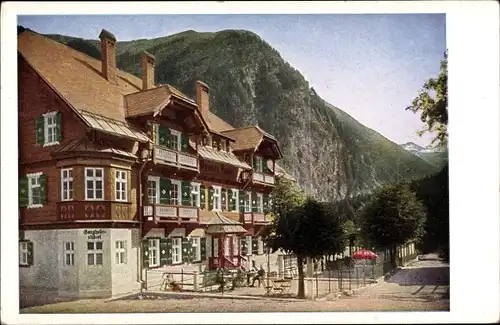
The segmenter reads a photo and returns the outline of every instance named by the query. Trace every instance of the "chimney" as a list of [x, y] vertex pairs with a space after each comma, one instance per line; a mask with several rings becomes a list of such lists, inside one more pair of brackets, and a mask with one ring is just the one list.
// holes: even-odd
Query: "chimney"
[[201, 81], [197, 80], [199, 81], [196, 81], [196, 103], [198, 106], [201, 112], [205, 113], [209, 111], [209, 88], [206, 84]]
[[102, 65], [102, 73], [103, 77], [112, 82], [117, 82], [116, 65], [116, 53], [115, 49], [116, 37], [110, 32], [103, 29], [100, 34], [99, 37], [101, 41]]
[[153, 88], [155, 84], [154, 79], [154, 77], [155, 59], [153, 55], [149, 53], [144, 51], [141, 55], [141, 64], [142, 84], [142, 88], [143, 90], [147, 90]]

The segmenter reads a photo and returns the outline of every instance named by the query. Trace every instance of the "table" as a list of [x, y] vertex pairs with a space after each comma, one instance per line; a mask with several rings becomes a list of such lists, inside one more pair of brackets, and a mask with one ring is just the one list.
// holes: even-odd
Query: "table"
[[268, 286], [264, 289], [266, 289], [266, 295], [270, 295], [271, 293], [277, 295], [290, 295], [291, 281], [290, 279], [274, 279], [276, 280], [272, 280], [273, 285], [272, 286]]

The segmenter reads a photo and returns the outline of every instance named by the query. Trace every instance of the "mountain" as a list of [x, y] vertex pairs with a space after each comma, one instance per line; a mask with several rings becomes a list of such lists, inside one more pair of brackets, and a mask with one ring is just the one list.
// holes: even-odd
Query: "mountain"
[[425, 148], [418, 145], [412, 142], [408, 142], [401, 145], [404, 149], [411, 152], [415, 155], [421, 158], [430, 164], [440, 169], [448, 162], [448, 153], [447, 149], [441, 149], [429, 147]]
[[[173, 35], [154, 39], [117, 42], [117, 64], [119, 68], [140, 76], [140, 53], [145, 50], [156, 57], [156, 83], [172, 84], [189, 96], [194, 97], [194, 86], [197, 79], [204, 80], [210, 87], [210, 106], [212, 111], [235, 127], [239, 127], [256, 124], [277, 138], [282, 148], [284, 158], [281, 163], [306, 191], [320, 199], [336, 200], [371, 192], [373, 188], [387, 182], [393, 182], [401, 179], [418, 178], [436, 172], [436, 168], [375, 131], [364, 126], [340, 109], [324, 101], [298, 71], [285, 62], [279, 53], [256, 34], [243, 30], [228, 30], [212, 33], [202, 33], [190, 30]], [[45, 35], [55, 40], [100, 59], [99, 40], [86, 40], [60, 35]]]

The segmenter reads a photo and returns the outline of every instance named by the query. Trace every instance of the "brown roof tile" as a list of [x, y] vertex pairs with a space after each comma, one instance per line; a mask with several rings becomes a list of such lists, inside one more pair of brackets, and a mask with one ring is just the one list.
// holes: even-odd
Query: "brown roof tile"
[[170, 100], [172, 94], [167, 86], [161, 86], [159, 87], [126, 95], [125, 99], [127, 111], [127, 117], [149, 114], [160, 110], [167, 105]]
[[141, 79], [117, 69], [117, 84], [108, 81], [101, 74], [102, 62], [64, 45], [31, 31], [25, 31], [18, 36], [18, 50], [31, 66], [39, 73], [78, 111], [85, 111], [125, 122], [124, 95], [140, 91], [142, 84]]
[[247, 127], [229, 130], [222, 132], [222, 133], [231, 137], [235, 139], [236, 141], [233, 148], [236, 151], [240, 150], [253, 149], [257, 148], [261, 141], [262, 141], [263, 135], [257, 128], [252, 126], [253, 127]]

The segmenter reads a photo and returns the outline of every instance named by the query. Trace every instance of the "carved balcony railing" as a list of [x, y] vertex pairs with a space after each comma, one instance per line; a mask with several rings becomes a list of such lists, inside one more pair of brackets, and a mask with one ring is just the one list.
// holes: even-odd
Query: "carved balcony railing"
[[153, 204], [142, 206], [144, 221], [152, 221], [156, 223], [160, 223], [165, 222], [169, 223], [194, 222], [199, 222], [199, 210], [197, 207], [181, 206], [169, 205]]
[[163, 147], [155, 146], [154, 150], [154, 154], [155, 158], [161, 162], [173, 165], [177, 165], [182, 168], [194, 169], [199, 170], [199, 163], [198, 158], [194, 155], [182, 152], [177, 151]]
[[253, 172], [252, 178], [254, 182], [262, 183], [268, 185], [274, 185], [275, 183], [275, 179], [274, 175], [270, 174], [266, 174], [255, 172]]
[[131, 203], [110, 201], [63, 201], [57, 203], [57, 221], [69, 221], [94, 220], [123, 220], [132, 221], [136, 220], [135, 215], [135, 211]]
[[244, 212], [242, 213], [241, 222], [244, 224], [266, 224], [270, 222], [266, 217], [265, 213], [257, 212]]

